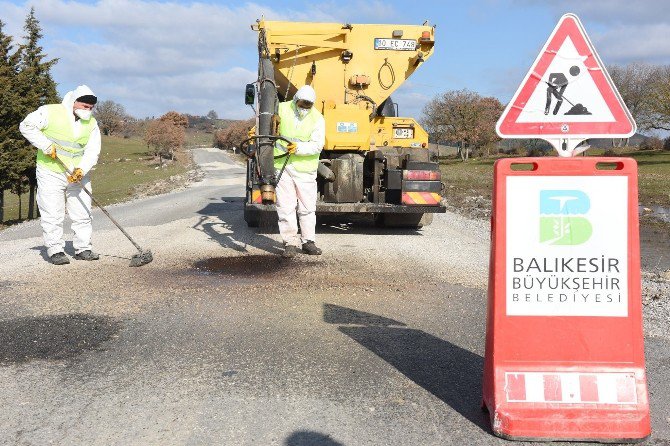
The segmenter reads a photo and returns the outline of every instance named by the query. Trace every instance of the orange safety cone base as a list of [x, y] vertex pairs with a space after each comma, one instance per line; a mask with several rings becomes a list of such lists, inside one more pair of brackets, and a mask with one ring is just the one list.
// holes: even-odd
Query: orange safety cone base
[[[486, 341], [483, 384], [483, 407], [489, 411], [493, 434], [507, 439], [556, 441], [641, 442], [651, 434], [649, 407], [644, 357], [637, 202], [637, 164], [632, 158], [562, 158], [499, 159], [494, 166], [494, 179]], [[569, 289], [578, 282], [579, 290]]]

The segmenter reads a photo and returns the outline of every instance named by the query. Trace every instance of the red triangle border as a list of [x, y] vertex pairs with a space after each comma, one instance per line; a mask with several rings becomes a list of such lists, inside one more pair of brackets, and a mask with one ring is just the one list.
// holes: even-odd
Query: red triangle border
[[[583, 137], [630, 137], [636, 132], [636, 125], [606, 71], [578, 18], [572, 14], [566, 14], [561, 19], [519, 88], [499, 120], [496, 129], [501, 137], [514, 138], [531, 137], [544, 138], [549, 137], [568, 138], [576, 136]], [[587, 57], [584, 63], [614, 118], [615, 122], [570, 122], [568, 116], [565, 122], [538, 122], [520, 123], [516, 121], [567, 37], [570, 37], [579, 54]], [[569, 128], [567, 132], [562, 130], [563, 124], [568, 124]]]

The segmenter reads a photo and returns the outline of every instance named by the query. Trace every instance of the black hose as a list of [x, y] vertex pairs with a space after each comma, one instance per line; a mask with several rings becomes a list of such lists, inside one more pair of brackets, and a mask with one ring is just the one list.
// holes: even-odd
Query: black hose
[[370, 119], [373, 119], [376, 113], [377, 108], [377, 104], [376, 103], [373, 99], [368, 96], [359, 94], [355, 97], [358, 99], [362, 99], [367, 101], [372, 104], [372, 111], [370, 115]]
[[[395, 74], [392, 65], [388, 62], [388, 58], [385, 58], [385, 61], [380, 68], [378, 74], [378, 78], [380, 86], [385, 90], [389, 89], [394, 85], [395, 81]], [[391, 83], [388, 85], [384, 84], [384, 83], [381, 76], [382, 70], [387, 65], [391, 75]]]
[[[259, 176], [261, 172], [259, 161], [258, 152], [257, 150], [252, 152], [248, 148], [252, 141], [259, 139], [267, 139], [272, 141], [275, 143], [280, 140], [290, 144], [291, 141], [282, 136], [274, 135], [254, 135], [242, 141], [239, 148], [242, 153], [249, 158], [255, 158], [257, 167], [259, 168]], [[268, 183], [273, 186], [277, 185], [287, 165], [291, 155], [288, 151], [284, 153], [276, 156], [272, 155], [274, 160], [285, 157], [286, 158], [282, 167], [278, 175], [270, 179]]]

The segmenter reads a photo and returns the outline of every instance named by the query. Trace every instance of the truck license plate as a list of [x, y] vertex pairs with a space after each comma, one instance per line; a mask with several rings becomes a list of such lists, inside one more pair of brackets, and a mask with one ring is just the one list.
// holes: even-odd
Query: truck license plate
[[408, 39], [397, 39], [379, 38], [375, 38], [374, 43], [374, 50], [391, 50], [408, 51], [412, 51], [416, 50], [417, 42], [416, 40]]
[[413, 129], [409, 128], [394, 128], [394, 138], [397, 139], [410, 139], [414, 137], [414, 133]]

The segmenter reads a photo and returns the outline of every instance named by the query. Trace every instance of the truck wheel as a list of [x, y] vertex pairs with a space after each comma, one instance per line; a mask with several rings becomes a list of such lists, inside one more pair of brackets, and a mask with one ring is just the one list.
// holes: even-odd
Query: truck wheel
[[259, 226], [259, 218], [258, 211], [250, 210], [245, 207], [244, 212], [244, 219], [246, 222], [248, 227], [250, 227], [255, 228]]
[[433, 213], [423, 213], [425, 214], [417, 213], [382, 213], [377, 216], [376, 222], [378, 226], [393, 228], [405, 228], [418, 229], [431, 224], [433, 220]]
[[256, 225], [259, 234], [278, 234], [279, 232], [277, 213], [270, 211], [262, 211], [257, 213], [258, 217]]

